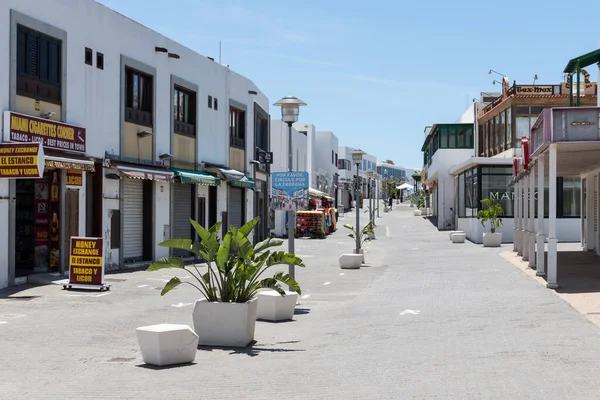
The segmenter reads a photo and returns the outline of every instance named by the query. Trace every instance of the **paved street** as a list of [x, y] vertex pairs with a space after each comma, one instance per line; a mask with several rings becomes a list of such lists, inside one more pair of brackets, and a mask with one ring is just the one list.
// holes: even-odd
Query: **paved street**
[[[275, 324], [258, 321], [254, 347], [239, 350], [199, 349], [194, 365], [159, 370], [143, 366], [134, 327], [161, 322], [191, 324], [191, 303], [197, 298], [193, 288], [184, 287], [161, 298], [158, 290], [169, 276], [168, 271], [109, 274], [107, 281], [114, 286], [108, 293], [62, 291], [60, 286], [37, 287], [12, 294], [22, 299], [6, 299], [8, 292], [0, 292], [0, 331], [1, 399], [262, 399], [500, 399], [597, 399], [600, 388], [597, 373], [600, 367], [600, 330], [556, 296], [498, 255], [503, 249], [486, 249], [473, 244], [453, 245], [445, 232], [439, 232], [425, 219], [413, 216], [410, 207], [395, 205], [392, 212], [381, 215], [378, 240], [368, 245], [366, 256], [369, 267], [343, 271], [337, 266], [337, 256], [351, 251], [353, 243], [343, 228], [325, 240], [297, 240], [297, 253], [305, 258], [307, 268], [296, 273], [304, 291], [295, 321]], [[353, 214], [347, 214], [340, 223], [354, 223]]]

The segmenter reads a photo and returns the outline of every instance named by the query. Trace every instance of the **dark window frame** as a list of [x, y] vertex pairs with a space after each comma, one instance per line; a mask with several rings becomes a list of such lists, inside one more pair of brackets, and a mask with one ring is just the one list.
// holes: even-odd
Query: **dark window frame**
[[101, 70], [104, 70], [104, 54], [100, 52], [96, 52], [96, 67]]
[[17, 66], [17, 95], [24, 96], [60, 105], [62, 101], [61, 97], [62, 87], [62, 76], [63, 66], [62, 60], [63, 44], [61, 40], [30, 28], [24, 25], [17, 24], [17, 48], [16, 52]]
[[174, 85], [173, 92], [173, 110], [174, 132], [176, 133], [195, 138], [196, 134], [197, 113], [196, 110], [196, 93], [193, 91], [178, 85]]
[[85, 50], [85, 64], [88, 65], [93, 66], [93, 50], [90, 48], [86, 47]]
[[246, 111], [232, 106], [230, 106], [229, 117], [230, 147], [245, 149], [246, 129]]
[[132, 67], [126, 66], [124, 71], [125, 75], [125, 121], [140, 125], [152, 127], [153, 123], [154, 95], [154, 76], [138, 70]]
[[210, 95], [209, 94], [207, 99], [208, 103], [208, 108], [212, 109], [213, 107], [213, 97]]

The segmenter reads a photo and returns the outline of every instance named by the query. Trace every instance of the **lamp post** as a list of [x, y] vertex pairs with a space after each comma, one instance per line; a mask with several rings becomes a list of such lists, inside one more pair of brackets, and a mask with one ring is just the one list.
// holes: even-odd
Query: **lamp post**
[[377, 173], [375, 174], [376, 178], [376, 186], [375, 191], [376, 189], [376, 193], [377, 207], [376, 205], [377, 213], [377, 217], [380, 218], [380, 213], [379, 209], [380, 207], [379, 200], [380, 202], [381, 182], [381, 175]]
[[361, 248], [360, 239], [360, 209], [359, 182], [359, 166], [362, 162], [363, 155], [367, 154], [361, 150], [356, 150], [351, 152], [353, 162], [356, 166], [355, 196], [356, 206], [356, 216], [355, 237], [356, 245], [355, 254], [360, 254], [360, 246]]
[[[253, 198], [253, 206], [255, 217], [260, 213], [260, 209], [259, 211], [257, 206], [256, 183], [256, 171], [259, 166], [260, 166], [260, 162], [256, 160], [252, 160], [249, 163], [254, 167], [252, 168], [253, 174], [253, 181], [255, 186]], [[257, 237], [258, 235], [254, 234], [253, 237], [253, 241], [255, 245], [258, 242]], [[262, 216], [260, 216], [262, 221]], [[262, 233], [259, 235], [262, 236]]]
[[371, 170], [367, 172], [368, 182], [369, 203], [369, 220], [372, 224], [373, 222], [373, 212], [372, 185], [373, 180], [374, 182], [373, 176], [374, 178], [374, 172]]
[[[293, 123], [298, 122], [299, 110], [301, 106], [305, 106], [308, 104], [293, 96], [285, 96], [273, 105], [281, 107], [281, 111], [282, 121], [288, 125], [288, 170], [290, 173], [293, 169], [292, 127]], [[295, 210], [288, 210], [288, 251], [290, 254], [294, 254], [294, 236], [296, 223]], [[295, 280], [295, 269], [294, 265], [289, 265], [289, 275]]]

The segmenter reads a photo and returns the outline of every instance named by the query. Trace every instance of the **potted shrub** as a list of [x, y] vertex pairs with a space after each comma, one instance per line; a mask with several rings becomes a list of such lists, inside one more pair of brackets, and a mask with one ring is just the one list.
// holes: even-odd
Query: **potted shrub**
[[207, 230], [192, 219], [192, 224], [199, 237], [199, 241], [188, 239], [174, 239], [163, 242], [160, 246], [176, 249], [186, 250], [205, 260], [208, 268], [206, 272], [202, 272], [194, 265], [185, 266], [182, 259], [175, 257], [163, 258], [153, 263], [147, 270], [153, 271], [165, 268], [177, 268], [184, 269], [193, 277], [193, 281], [183, 281], [175, 276], [166, 284], [161, 292], [162, 296], [184, 283], [193, 286], [202, 294], [203, 298], [196, 301], [193, 310], [193, 319], [194, 329], [199, 338], [199, 345], [243, 347], [253, 341], [257, 314], [256, 296], [260, 289], [273, 289], [282, 296], [286, 294], [281, 284], [289, 286], [291, 290], [300, 294], [301, 290], [297, 282], [286, 273], [278, 271], [271, 277], [262, 276], [266, 270], [274, 266], [286, 264], [304, 267], [303, 261], [295, 255], [281, 251], [271, 251], [270, 248], [279, 246], [284, 242], [280, 239], [270, 238], [253, 246], [248, 236], [257, 225], [258, 216], [238, 229], [232, 226], [221, 242], [218, 237], [220, 222]]
[[[359, 242], [360, 246], [359, 253], [363, 256], [362, 261], [364, 264], [364, 252], [362, 247], [365, 242], [370, 242], [374, 236], [374, 231], [372, 222], [368, 222], [362, 229], [359, 233]], [[352, 225], [348, 224], [344, 224], [344, 227], [352, 231], [347, 236], [355, 240], [355, 233], [356, 233], [355, 229]], [[356, 249], [353, 251], [356, 252]]]
[[497, 247], [501, 246], [502, 240], [502, 233], [496, 231], [502, 224], [502, 219], [499, 217], [505, 213], [501, 205], [493, 199], [485, 199], [481, 200], [483, 207], [477, 214], [477, 218], [480, 219], [482, 225], [485, 229], [487, 221], [489, 222], [490, 232], [483, 232], [483, 243], [484, 247]]
[[423, 214], [423, 210], [425, 205], [425, 200], [424, 196], [420, 193], [415, 195], [416, 197], [416, 210], [414, 211], [414, 215], [416, 216], [420, 216]]

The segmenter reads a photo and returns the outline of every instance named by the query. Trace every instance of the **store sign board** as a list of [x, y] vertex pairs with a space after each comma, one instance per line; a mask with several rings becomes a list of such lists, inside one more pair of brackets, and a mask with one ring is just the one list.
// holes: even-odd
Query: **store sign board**
[[278, 210], [292, 211], [307, 209], [309, 198], [309, 179], [308, 172], [295, 172], [274, 172], [271, 176], [271, 209]]
[[78, 126], [60, 123], [55, 121], [35, 117], [9, 111], [4, 111], [4, 141], [11, 142], [35, 143], [39, 142], [45, 147], [54, 149], [85, 153], [86, 151], [86, 129]]
[[43, 176], [44, 170], [44, 154], [42, 146], [38, 143], [21, 144], [13, 143], [0, 143], [0, 178], [39, 178]]
[[66, 185], [75, 186], [82, 186], [83, 182], [83, 174], [81, 170], [67, 170], [66, 175]]
[[69, 284], [75, 285], [92, 286], [102, 286], [104, 282], [103, 243], [103, 238], [75, 237], [71, 237], [70, 259], [69, 268]]

